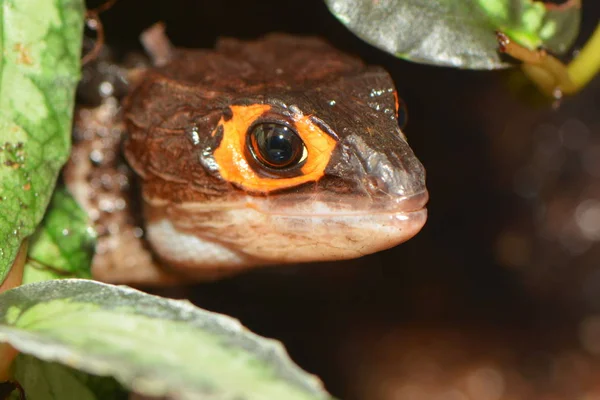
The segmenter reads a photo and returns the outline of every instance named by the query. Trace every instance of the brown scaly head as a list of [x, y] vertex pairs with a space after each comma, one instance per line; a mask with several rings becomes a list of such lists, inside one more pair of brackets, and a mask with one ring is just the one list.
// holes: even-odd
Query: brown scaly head
[[359, 60], [341, 53], [319, 39], [272, 35], [255, 41], [246, 42], [229, 39], [220, 41], [215, 50], [177, 50], [169, 64], [146, 72], [125, 103], [125, 115], [129, 136], [125, 146], [127, 160], [141, 178], [148, 239], [160, 258], [169, 265], [186, 270], [236, 269], [260, 265], [355, 258], [397, 245], [415, 235], [425, 223], [427, 194], [424, 169], [411, 150], [397, 123], [398, 100], [390, 77], [382, 68], [366, 66]]

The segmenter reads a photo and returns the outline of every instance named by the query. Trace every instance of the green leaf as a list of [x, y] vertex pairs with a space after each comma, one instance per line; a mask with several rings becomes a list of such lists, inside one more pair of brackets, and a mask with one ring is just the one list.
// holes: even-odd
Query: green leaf
[[14, 379], [20, 383], [24, 390], [28, 400], [103, 400], [107, 399], [116, 400], [125, 400], [129, 397], [127, 392], [111, 378], [92, 376], [57, 363], [46, 362], [21, 353], [14, 362]]
[[494, 69], [509, 66], [500, 57], [494, 31], [501, 30], [514, 40], [532, 49], [542, 45], [559, 54], [566, 52], [576, 38], [579, 30], [580, 12], [577, 0], [573, 0], [561, 7], [546, 5], [539, 1], [526, 0], [325, 0], [332, 13], [355, 34], [372, 45], [401, 58], [421, 63], [472, 69]]
[[67, 279], [34, 283], [18, 287], [0, 295], [0, 341], [7, 341], [18, 350], [48, 361], [57, 361], [93, 374], [114, 376], [125, 386], [139, 393], [155, 396], [167, 395], [175, 399], [217, 399], [276, 400], [325, 399], [329, 398], [318, 380], [293, 364], [279, 343], [262, 338], [248, 331], [232, 318], [199, 309], [187, 302], [170, 300], [150, 295], [125, 287], [114, 286], [86, 280]]
[[83, 0], [0, 0], [0, 282], [4, 281], [22, 240], [32, 234], [42, 218], [54, 187], [58, 172], [68, 157], [70, 148], [70, 135], [75, 89], [80, 73], [80, 55], [84, 8]]
[[95, 232], [91, 226], [87, 215], [63, 187], [55, 191], [46, 214], [41, 224], [31, 238], [27, 261], [24, 272], [23, 283], [29, 283], [51, 279], [72, 278], [91, 278], [90, 266], [93, 255], [96, 236]]

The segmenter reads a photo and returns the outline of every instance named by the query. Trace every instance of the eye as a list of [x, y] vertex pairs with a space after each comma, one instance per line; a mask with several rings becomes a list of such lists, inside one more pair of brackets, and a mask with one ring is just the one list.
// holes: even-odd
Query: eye
[[397, 117], [398, 123], [401, 129], [405, 128], [408, 122], [408, 111], [406, 105], [403, 101], [400, 101], [399, 104], [397, 112]]
[[296, 166], [306, 159], [307, 155], [307, 150], [302, 140], [295, 131], [286, 125], [275, 123], [261, 123], [253, 127], [249, 133], [249, 144], [250, 150], [255, 159], [268, 168], [277, 169], [287, 169]]

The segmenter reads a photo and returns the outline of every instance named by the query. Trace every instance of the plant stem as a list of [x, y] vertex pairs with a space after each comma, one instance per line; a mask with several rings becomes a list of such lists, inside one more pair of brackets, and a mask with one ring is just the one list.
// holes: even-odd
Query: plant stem
[[[28, 242], [26, 239], [22, 244], [10, 270], [6, 278], [2, 284], [0, 284], [0, 293], [18, 286], [21, 285], [22, 281], [28, 246]], [[10, 367], [14, 359], [19, 352], [7, 343], [0, 343], [0, 382], [10, 379]]]
[[577, 89], [580, 89], [586, 85], [600, 70], [600, 22], [596, 27], [595, 31], [585, 45], [579, 52], [575, 59], [567, 66], [568, 73], [573, 83]]
[[583, 88], [600, 70], [600, 24], [598, 24], [592, 36], [571, 63], [567, 66], [544, 50], [530, 50], [513, 41], [501, 32], [496, 32], [501, 51], [523, 62], [522, 70], [541, 91], [550, 96], [559, 98], [564, 94], [574, 94]]
[[0, 343], [0, 382], [6, 381], [11, 378], [10, 366], [11, 368], [12, 363], [18, 354], [18, 351], [8, 344], [4, 343]]

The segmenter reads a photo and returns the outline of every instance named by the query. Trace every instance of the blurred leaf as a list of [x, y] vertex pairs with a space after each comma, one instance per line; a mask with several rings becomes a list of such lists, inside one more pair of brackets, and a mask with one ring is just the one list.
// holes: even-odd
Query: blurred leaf
[[43, 216], [55, 185], [57, 174], [69, 155], [71, 122], [73, 110], [75, 88], [80, 72], [80, 53], [83, 24], [84, 5], [82, 0], [3, 0], [0, 4], [0, 283], [4, 280], [23, 239], [31, 235]]
[[55, 191], [44, 219], [31, 239], [28, 255], [28, 261], [25, 267], [23, 283], [29, 283], [44, 280], [66, 278], [91, 278], [90, 266], [93, 255], [95, 240], [95, 233], [89, 222], [87, 214], [82, 210], [71, 196], [63, 187]]
[[580, 20], [579, 0], [573, 0], [561, 7], [546, 5], [542, 2], [530, 0], [325, 0], [332, 13], [355, 34], [370, 44], [401, 58], [421, 63], [475, 69], [493, 69], [507, 66], [497, 52], [498, 46], [494, 32], [499, 29], [523, 45], [532, 49], [543, 45], [552, 51], [561, 54], [567, 51], [577, 37]]
[[14, 366], [14, 379], [20, 383], [24, 390], [28, 400], [103, 400], [107, 399], [116, 400], [124, 400], [128, 399], [128, 394], [114, 379], [94, 376], [66, 367], [60, 364], [42, 361], [30, 356], [20, 354], [16, 360]]
[[196, 308], [188, 302], [171, 300], [149, 295], [126, 287], [119, 287], [86, 280], [67, 279], [42, 282], [22, 286], [0, 294], [0, 341], [7, 341], [20, 351], [48, 361], [57, 361], [93, 374], [113, 376], [130, 389], [143, 394], [155, 396], [167, 395], [176, 399], [221, 399], [272, 400], [328, 399], [329, 397], [315, 377], [306, 373], [292, 363], [280, 343], [262, 338], [248, 331], [231, 318]]

